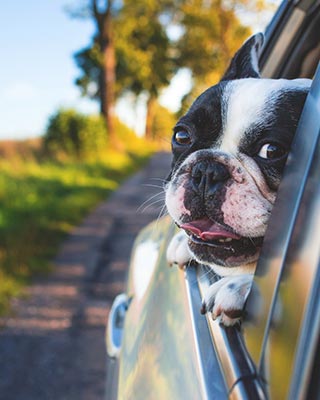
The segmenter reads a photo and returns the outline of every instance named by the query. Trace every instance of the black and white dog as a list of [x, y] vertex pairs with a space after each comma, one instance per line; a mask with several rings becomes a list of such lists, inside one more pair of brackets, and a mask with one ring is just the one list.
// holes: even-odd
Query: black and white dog
[[202, 312], [212, 311], [213, 318], [220, 316], [220, 321], [225, 325], [232, 325], [238, 321], [251, 286], [252, 278], [284, 166], [311, 81], [306, 79], [288, 80], [261, 79], [259, 74], [258, 59], [264, 36], [260, 33], [250, 38], [235, 55], [221, 82], [210, 88], [198, 97], [189, 110], [176, 124], [172, 141], [173, 159], [172, 172], [166, 188], [166, 204], [171, 217], [182, 230], [172, 239], [167, 252], [168, 262], [183, 265], [192, 259], [209, 266], [222, 278], [210, 287], [204, 297]]

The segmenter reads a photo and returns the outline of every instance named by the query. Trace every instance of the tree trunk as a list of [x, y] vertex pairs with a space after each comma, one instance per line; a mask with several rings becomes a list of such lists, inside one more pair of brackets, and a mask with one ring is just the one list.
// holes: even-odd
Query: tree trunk
[[116, 62], [113, 35], [112, 17], [111, 8], [112, 2], [108, 1], [107, 9], [103, 12], [99, 12], [97, 6], [96, 1], [93, 1], [93, 9], [97, 24], [99, 33], [99, 40], [103, 63], [102, 64], [100, 87], [100, 111], [105, 119], [108, 132], [111, 141], [115, 141], [115, 129], [114, 125], [115, 113], [114, 109], [115, 99], [115, 74]]
[[151, 140], [153, 137], [152, 126], [154, 119], [156, 108], [156, 104], [157, 100], [156, 97], [151, 94], [150, 94], [149, 98], [147, 102], [147, 112], [146, 117], [145, 134], [145, 138]]
[[111, 37], [110, 37], [108, 42], [102, 50], [103, 54], [104, 66], [102, 72], [103, 78], [102, 76], [101, 99], [101, 112], [105, 119], [109, 134], [111, 139], [114, 139], [115, 134], [114, 129], [114, 108], [115, 96], [114, 92], [115, 82], [115, 51], [113, 41]]

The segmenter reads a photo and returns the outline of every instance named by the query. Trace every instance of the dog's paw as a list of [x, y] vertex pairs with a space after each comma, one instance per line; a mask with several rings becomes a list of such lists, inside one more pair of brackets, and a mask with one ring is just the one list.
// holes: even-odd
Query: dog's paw
[[251, 274], [246, 274], [242, 275], [224, 277], [210, 286], [206, 292], [202, 301], [201, 313], [211, 312], [213, 320], [220, 317], [220, 322], [226, 326], [231, 326], [239, 322], [242, 315], [244, 305], [251, 288], [253, 277]]
[[168, 247], [166, 255], [167, 256], [167, 260], [170, 266], [177, 263], [180, 268], [184, 268], [186, 264], [190, 261], [192, 257], [191, 257], [188, 246], [188, 238], [184, 231], [181, 231], [175, 235], [172, 239]]

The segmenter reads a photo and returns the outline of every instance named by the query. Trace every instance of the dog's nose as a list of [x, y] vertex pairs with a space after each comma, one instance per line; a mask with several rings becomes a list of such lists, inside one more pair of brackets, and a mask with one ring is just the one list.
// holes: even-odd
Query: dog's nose
[[191, 178], [194, 189], [199, 192], [208, 196], [213, 195], [230, 177], [229, 171], [226, 166], [220, 163], [216, 162], [211, 162], [201, 161], [193, 166], [191, 173]]

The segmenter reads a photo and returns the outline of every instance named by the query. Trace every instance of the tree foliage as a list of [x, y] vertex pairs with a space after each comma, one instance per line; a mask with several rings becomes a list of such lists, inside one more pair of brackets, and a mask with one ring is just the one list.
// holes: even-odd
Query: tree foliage
[[180, 66], [189, 67], [197, 78], [204, 78], [211, 70], [215, 70], [221, 73], [225, 70], [226, 64], [250, 33], [250, 29], [242, 24], [236, 16], [234, 9], [224, 7], [222, 0], [212, 0], [204, 2], [203, 0], [191, 0], [181, 5], [181, 11], [182, 17], [180, 22], [183, 28], [183, 33], [178, 41], [177, 46], [179, 52], [178, 59]]
[[116, 38], [117, 58], [117, 70], [118, 92], [122, 93], [128, 90], [137, 95], [141, 93], [146, 93], [148, 97], [147, 104], [147, 111], [145, 133], [146, 137], [152, 137], [152, 123], [155, 113], [157, 97], [159, 96], [161, 89], [169, 85], [170, 81], [176, 70], [176, 64], [173, 55], [173, 44], [168, 35], [167, 30], [167, 26], [171, 19], [174, 2], [167, 0], [160, 0], [156, 1], [144, 0], [135, 1], [131, 0], [126, 0], [121, 14], [117, 24]]
[[[116, 99], [128, 91], [137, 95], [144, 93], [148, 94], [146, 131], [150, 133], [152, 129], [152, 120], [155, 116], [157, 99], [162, 89], [166, 87], [175, 73], [181, 68], [189, 68], [192, 72], [193, 88], [190, 94], [184, 98], [186, 104], [204, 88], [216, 83], [224, 71], [232, 56], [252, 31], [238, 19], [237, 12], [240, 7], [262, 7], [263, 0], [155, 0], [125, 0], [121, 2], [102, 0], [87, 0], [91, 14], [96, 22], [97, 31], [90, 45], [76, 54], [75, 59], [82, 72], [77, 81], [83, 94], [95, 98], [103, 99], [105, 91], [110, 91]], [[105, 43], [112, 44], [111, 60], [105, 53]], [[107, 27], [102, 23], [108, 14]], [[108, 41], [102, 38], [106, 30]], [[177, 32], [175, 36], [171, 34], [172, 28]], [[109, 61], [109, 72], [105, 73]], [[108, 80], [111, 74], [114, 78]]]
[[186, 103], [190, 103], [190, 98], [197, 96], [205, 88], [216, 83], [224, 72], [231, 58], [244, 41], [251, 33], [250, 28], [242, 24], [236, 14], [235, 5], [230, 2], [219, 0], [190, 0], [181, 4], [181, 18], [180, 23], [183, 28], [183, 32], [176, 44], [177, 48], [177, 61], [178, 67], [187, 67], [192, 71], [193, 83], [193, 88], [191, 92], [184, 100]]
[[152, 134], [152, 138], [159, 141], [164, 141], [164, 143], [171, 143], [172, 129], [174, 126], [176, 121], [176, 117], [174, 113], [170, 112], [167, 108], [162, 106], [157, 102], [155, 108], [154, 117], [152, 121], [152, 125], [151, 130]]
[[170, 53], [172, 45], [167, 34], [165, 24], [161, 23], [160, 18], [164, 11], [162, 7], [161, 1], [155, 1], [141, 0], [137, 2], [132, 0], [126, 0], [121, 14], [117, 22], [116, 27], [117, 71], [118, 93], [128, 90], [136, 94], [146, 92], [152, 96], [157, 97], [160, 89], [168, 85], [174, 72], [174, 65], [172, 57]]
[[99, 83], [101, 80], [102, 69], [103, 65], [103, 61], [102, 54], [96, 39], [93, 39], [93, 44], [77, 52], [74, 56], [76, 63], [81, 71], [81, 75], [76, 79], [75, 83], [80, 88], [82, 96], [87, 96], [93, 99], [99, 100], [101, 93]]

